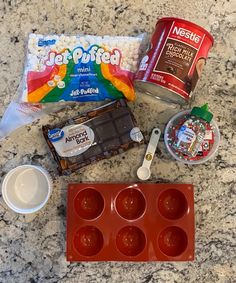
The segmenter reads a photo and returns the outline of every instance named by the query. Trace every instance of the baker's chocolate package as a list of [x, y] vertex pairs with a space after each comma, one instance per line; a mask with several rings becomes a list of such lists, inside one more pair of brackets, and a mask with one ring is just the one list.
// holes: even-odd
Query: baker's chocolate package
[[68, 174], [96, 161], [114, 156], [138, 145], [143, 142], [144, 138], [140, 130], [132, 113], [125, 100], [121, 99], [107, 104], [101, 107], [97, 108], [53, 126], [49, 125], [43, 126], [43, 134], [50, 149], [58, 165], [58, 170], [60, 174]]

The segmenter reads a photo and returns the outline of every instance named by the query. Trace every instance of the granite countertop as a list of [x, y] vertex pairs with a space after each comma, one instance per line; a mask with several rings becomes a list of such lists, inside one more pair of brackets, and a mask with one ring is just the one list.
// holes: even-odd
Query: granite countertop
[[[145, 31], [151, 33], [155, 27], [156, 19], [165, 16], [175, 16], [193, 21], [209, 30], [216, 40], [196, 90], [194, 105], [201, 104], [208, 101], [213, 111], [221, 133], [221, 143], [217, 156], [206, 164], [195, 166], [190, 166], [179, 163], [172, 159], [165, 149], [163, 142], [160, 143], [153, 162], [151, 182], [193, 183], [195, 187], [196, 253], [194, 262], [139, 263], [117, 262], [72, 263], [66, 262], [65, 253], [66, 213], [66, 201], [67, 183], [72, 182], [116, 182], [120, 180], [127, 182], [137, 182], [135, 171], [140, 163], [145, 150], [144, 145], [123, 154], [87, 167], [67, 177], [58, 177], [55, 164], [42, 136], [41, 129], [42, 124], [89, 109], [100, 103], [91, 103], [77, 106], [59, 113], [44, 117], [40, 120], [17, 131], [0, 144], [0, 183], [7, 171], [18, 165], [30, 163], [43, 166], [49, 171], [53, 179], [53, 193], [47, 205], [40, 212], [26, 216], [17, 214], [8, 209], [1, 197], [0, 202], [0, 282], [32, 282], [120, 282], [124, 283], [171, 282], [202, 282], [206, 283], [221, 282], [235, 282], [236, 274], [236, 228], [235, 213], [236, 209], [235, 196], [236, 192], [235, 141], [236, 122], [235, 118], [236, 86], [235, 72], [236, 68], [236, 2], [224, 0], [195, 1], [191, 0], [175, 1], [168, 0], [158, 1], [119, 1], [94, 1], [56, 0], [52, 1], [20, 0], [5, 1], [0, 2], [0, 32], [1, 36], [0, 53], [0, 115], [3, 115], [5, 109], [15, 94], [22, 75], [26, 40], [28, 32], [47, 33], [75, 33], [125, 35], [136, 35]], [[170, 116], [180, 110], [139, 94], [136, 102], [130, 105], [142, 130], [147, 136], [155, 125], [162, 129]]]

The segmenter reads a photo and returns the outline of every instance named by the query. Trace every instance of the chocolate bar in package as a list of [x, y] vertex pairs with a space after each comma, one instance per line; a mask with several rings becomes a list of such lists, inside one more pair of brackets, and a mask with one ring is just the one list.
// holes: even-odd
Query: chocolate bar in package
[[107, 104], [101, 107], [95, 109], [53, 126], [49, 125], [43, 126], [43, 134], [58, 165], [58, 170], [60, 174], [68, 174], [96, 161], [114, 156], [142, 143], [144, 139], [142, 134], [136, 123], [135, 119], [125, 100], [121, 99]]

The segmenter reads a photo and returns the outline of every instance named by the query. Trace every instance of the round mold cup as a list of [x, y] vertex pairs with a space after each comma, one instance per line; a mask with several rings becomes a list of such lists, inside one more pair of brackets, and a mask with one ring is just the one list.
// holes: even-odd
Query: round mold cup
[[184, 230], [176, 226], [170, 226], [163, 230], [160, 234], [158, 238], [158, 243], [159, 247], [163, 254], [168, 255], [166, 256], [174, 257], [179, 256], [186, 250], [188, 242], [187, 236]]
[[85, 226], [81, 228], [75, 233], [74, 240], [73, 244], [76, 251], [83, 256], [94, 256], [98, 254], [101, 250], [103, 247], [104, 242], [102, 233], [99, 229], [93, 226]]
[[168, 151], [174, 159], [181, 162], [186, 164], [193, 165], [202, 164], [206, 162], [210, 159], [214, 157], [214, 156], [218, 150], [220, 142], [220, 133], [217, 124], [213, 118], [211, 122], [211, 123], [214, 133], [214, 143], [212, 148], [210, 152], [204, 157], [197, 160], [189, 160], [180, 158], [173, 150], [170, 146], [168, 142], [168, 134], [169, 130], [173, 125], [177, 119], [183, 117], [191, 112], [190, 108], [189, 110], [182, 111], [173, 116], [169, 121], [166, 126], [164, 132], [164, 139], [165, 145]]
[[170, 189], [163, 191], [160, 195], [157, 204], [158, 209], [162, 216], [166, 218], [171, 220], [175, 220], [180, 218], [187, 212], [188, 208], [188, 204], [186, 199], [184, 195], [181, 191], [174, 189]]
[[138, 190], [133, 188], [129, 188], [122, 190], [117, 196], [115, 200], [115, 206], [117, 211], [120, 216], [127, 220], [133, 220], [137, 219], [141, 217], [145, 211], [146, 207], [146, 202], [144, 197], [141, 191]]
[[144, 249], [146, 245], [146, 239], [145, 235], [142, 230], [135, 226], [124, 226], [118, 233], [116, 237], [116, 245], [118, 249], [123, 255], [128, 256], [136, 256], [141, 253]]
[[97, 190], [90, 188], [86, 188], [78, 193], [75, 198], [74, 201], [74, 207], [77, 214], [82, 218], [87, 220], [91, 220], [96, 218], [100, 216], [104, 208], [104, 200], [102, 196]]
[[36, 212], [42, 208], [47, 202], [51, 194], [52, 190], [52, 181], [50, 176], [46, 170], [38, 166], [30, 165], [23, 165], [15, 168], [8, 172], [3, 181], [2, 186], [2, 195], [4, 200], [9, 207], [14, 211], [18, 213], [24, 214], [28, 214]]

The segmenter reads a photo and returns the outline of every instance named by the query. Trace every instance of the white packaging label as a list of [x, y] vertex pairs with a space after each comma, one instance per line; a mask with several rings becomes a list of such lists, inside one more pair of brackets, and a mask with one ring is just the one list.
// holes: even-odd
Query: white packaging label
[[62, 157], [72, 157], [81, 154], [91, 147], [94, 141], [94, 133], [92, 129], [85, 125], [71, 125], [64, 127], [62, 129], [56, 128], [58, 129], [53, 129], [48, 132], [48, 136], [50, 140], [54, 146], [58, 154]]
[[195, 141], [196, 137], [196, 136], [195, 132], [191, 129], [185, 126], [181, 126], [180, 131], [178, 133], [179, 144], [181, 142], [183, 142], [191, 144]]
[[205, 136], [204, 139], [207, 140], [212, 140], [212, 134], [213, 136], [212, 130], [206, 130]]
[[130, 137], [133, 141], [137, 142], [141, 142], [143, 140], [143, 136], [139, 128], [138, 127], [134, 127], [130, 132]]

